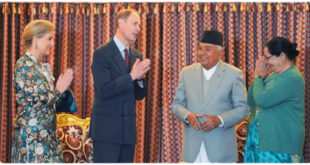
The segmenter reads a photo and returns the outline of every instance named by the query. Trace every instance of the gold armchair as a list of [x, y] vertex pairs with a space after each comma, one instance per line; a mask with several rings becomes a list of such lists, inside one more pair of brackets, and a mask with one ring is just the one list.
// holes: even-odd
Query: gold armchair
[[237, 147], [238, 155], [238, 161], [236, 162], [241, 163], [243, 162], [244, 153], [244, 149], [246, 141], [247, 131], [247, 118], [243, 120], [238, 124], [237, 124], [235, 128], [236, 128], [237, 145], [238, 149]]
[[90, 120], [90, 118], [82, 119], [73, 115], [69, 114], [57, 114], [57, 131], [58, 137], [62, 145], [63, 152], [64, 162], [69, 163], [71, 163], [92, 162], [92, 149], [93, 149], [91, 140], [88, 136]]

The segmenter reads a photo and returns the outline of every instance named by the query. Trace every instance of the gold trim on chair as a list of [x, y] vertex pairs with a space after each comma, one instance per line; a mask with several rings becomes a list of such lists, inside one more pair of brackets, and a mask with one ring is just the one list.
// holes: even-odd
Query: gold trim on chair
[[85, 118], [87, 119], [82, 119], [76, 116], [69, 114], [57, 114], [57, 128], [67, 126], [73, 125], [77, 125], [81, 127], [82, 127], [82, 139], [83, 143], [85, 141], [86, 131], [87, 126], [89, 126], [90, 122], [90, 117]]

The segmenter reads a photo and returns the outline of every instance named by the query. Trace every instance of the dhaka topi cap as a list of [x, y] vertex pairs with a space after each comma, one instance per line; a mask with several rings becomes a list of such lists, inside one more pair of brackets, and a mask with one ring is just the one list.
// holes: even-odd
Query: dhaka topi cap
[[202, 38], [200, 42], [204, 43], [208, 43], [216, 45], [223, 46], [223, 37], [222, 33], [219, 32], [215, 30], [210, 30], [212, 31], [205, 31]]

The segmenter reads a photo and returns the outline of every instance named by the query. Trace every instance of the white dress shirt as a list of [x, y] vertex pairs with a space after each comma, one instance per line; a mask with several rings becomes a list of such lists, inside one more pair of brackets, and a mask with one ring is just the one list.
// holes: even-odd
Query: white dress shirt
[[115, 35], [113, 39], [117, 46], [120, 51], [123, 58], [125, 61], [125, 49], [128, 49], [128, 53], [130, 53], [129, 50], [129, 46], [125, 47], [121, 42], [120, 40], [119, 42], [119, 40]]
[[[113, 39], [116, 44], [116, 45], [121, 53], [122, 56], [125, 61], [125, 49], [128, 49], [128, 53], [130, 56], [129, 46], [125, 47], [121, 42], [115, 35]], [[143, 81], [141, 80], [139, 81], [137, 81], [139, 86], [142, 88], [144, 87], [143, 85]]]

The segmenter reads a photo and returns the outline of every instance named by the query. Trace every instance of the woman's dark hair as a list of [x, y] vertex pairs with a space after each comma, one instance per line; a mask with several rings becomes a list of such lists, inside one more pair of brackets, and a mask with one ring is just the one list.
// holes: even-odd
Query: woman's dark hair
[[299, 53], [300, 52], [296, 49], [297, 45], [296, 43], [291, 43], [288, 39], [281, 37], [275, 37], [273, 38], [264, 45], [267, 47], [271, 55], [279, 57], [282, 52], [287, 56], [287, 57], [290, 61], [294, 61], [298, 55]]

